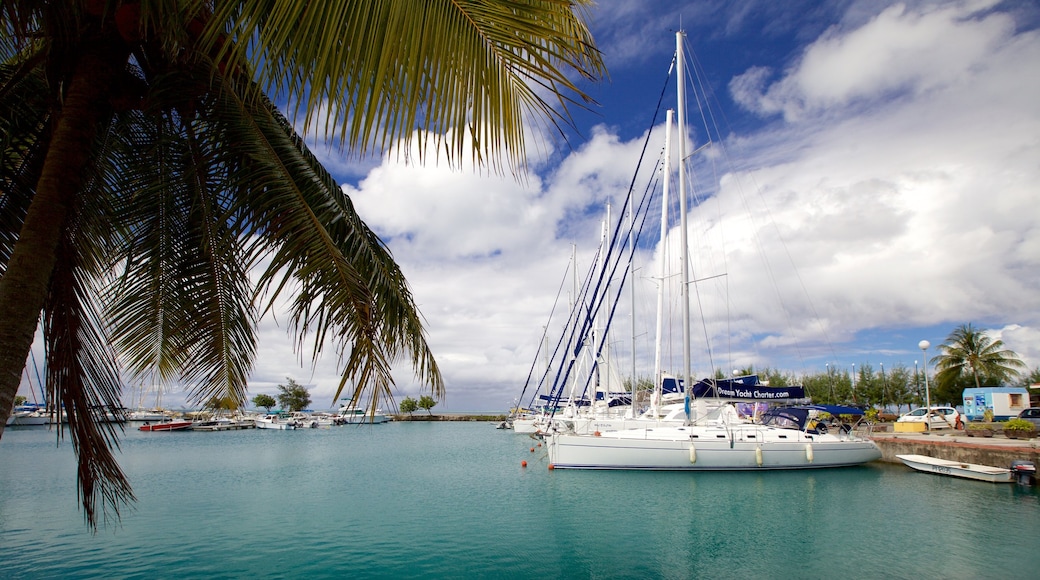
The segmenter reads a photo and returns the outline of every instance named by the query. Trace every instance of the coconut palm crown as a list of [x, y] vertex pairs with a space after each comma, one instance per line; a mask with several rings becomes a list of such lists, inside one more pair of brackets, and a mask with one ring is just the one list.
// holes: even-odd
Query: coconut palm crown
[[1002, 340], [989, 338], [985, 329], [979, 329], [968, 323], [954, 329], [946, 339], [938, 348], [939, 353], [929, 361], [937, 369], [935, 380], [937, 387], [947, 392], [970, 377], [976, 386], [981, 388], [983, 379], [1000, 383], [1008, 383], [1019, 376], [1019, 370], [1026, 366], [1015, 352], [1005, 348]]
[[457, 161], [470, 151], [478, 161], [499, 168], [500, 157], [512, 168], [522, 165], [527, 117], [557, 126], [568, 121], [567, 105], [589, 101], [569, 77], [601, 78], [602, 62], [582, 17], [586, 0], [63, 0], [0, 0], [0, 315], [0, 418], [9, 415], [37, 328], [43, 331], [48, 401], [68, 415], [68, 431], [77, 454], [80, 499], [90, 526], [133, 500], [132, 489], [113, 456], [119, 430], [101, 421], [101, 408], [119, 405], [123, 379], [148, 375], [187, 386], [194, 403], [220, 397], [240, 406], [256, 353], [256, 322], [282, 298], [291, 303], [287, 321], [296, 347], [317, 359], [329, 344], [340, 358], [342, 373], [335, 398], [347, 387], [356, 401], [367, 397], [372, 409], [392, 395], [394, 363], [407, 358], [419, 382], [441, 397], [444, 385], [408, 285], [385, 245], [360, 219], [349, 200], [296, 133], [292, 120], [313, 121], [315, 109], [330, 110], [320, 130], [335, 135], [347, 153], [358, 156], [416, 139]]

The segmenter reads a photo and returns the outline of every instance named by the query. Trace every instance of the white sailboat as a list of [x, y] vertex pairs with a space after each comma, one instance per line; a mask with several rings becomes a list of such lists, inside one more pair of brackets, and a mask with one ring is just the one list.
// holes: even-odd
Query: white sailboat
[[[835, 433], [825, 433], [813, 428], [809, 409], [805, 409], [800, 421], [784, 416], [768, 424], [751, 423], [740, 417], [733, 405], [724, 403], [709, 411], [702, 398], [691, 402], [687, 391], [682, 424], [646, 421], [642, 426], [582, 434], [571, 432], [550, 432], [546, 437], [549, 460], [552, 468], [575, 469], [702, 470], [802, 469], [857, 465], [878, 459], [883, 455], [874, 442], [842, 430]], [[689, 272], [685, 254], [688, 250], [685, 171], [679, 168], [679, 188], [682, 279], [683, 373], [684, 384], [690, 387]], [[676, 68], [678, 96], [679, 161], [685, 160], [684, 65], [683, 46], [684, 32], [676, 32]]]

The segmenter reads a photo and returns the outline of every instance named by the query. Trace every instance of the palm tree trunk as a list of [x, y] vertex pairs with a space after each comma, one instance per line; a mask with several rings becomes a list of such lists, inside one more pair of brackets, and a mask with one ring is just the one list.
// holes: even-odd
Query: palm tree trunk
[[[68, 212], [83, 184], [85, 171], [99, 124], [108, 112], [108, 97], [122, 63], [126, 63], [126, 49], [117, 45], [100, 43], [81, 56], [65, 95], [35, 193], [5, 272], [0, 280], [0, 355], [0, 416], [5, 420], [10, 414], [48, 290], [48, 286], [56, 260], [56, 251]], [[0, 437], [4, 429], [4, 422], [0, 422]]]

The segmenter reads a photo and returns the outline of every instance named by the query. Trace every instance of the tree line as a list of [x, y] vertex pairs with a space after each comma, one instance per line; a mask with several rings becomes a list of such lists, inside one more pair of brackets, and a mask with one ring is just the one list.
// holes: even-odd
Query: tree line
[[[798, 374], [768, 367], [756, 370], [751, 366], [735, 371], [739, 375], [757, 374], [761, 380], [773, 387], [804, 386], [808, 397], [816, 404], [852, 405], [884, 409], [894, 407], [897, 411], [925, 405], [925, 373], [928, 374], [928, 388], [932, 405], [956, 405], [961, 403], [964, 388], [987, 386], [1025, 386], [1040, 383], [1040, 366], [1027, 373], [1022, 372], [1027, 367], [1016, 352], [1006, 348], [1002, 340], [992, 338], [986, 330], [968, 323], [956, 327], [937, 348], [938, 354], [918, 366], [910, 367], [901, 363], [886, 367], [882, 362], [875, 367], [869, 363], [853, 365], [854, 371], [829, 366], [822, 372]], [[637, 379], [637, 390], [652, 390], [653, 380], [644, 377]], [[720, 369], [715, 372], [715, 379], [728, 378]], [[630, 381], [626, 380], [626, 387], [630, 388]]]

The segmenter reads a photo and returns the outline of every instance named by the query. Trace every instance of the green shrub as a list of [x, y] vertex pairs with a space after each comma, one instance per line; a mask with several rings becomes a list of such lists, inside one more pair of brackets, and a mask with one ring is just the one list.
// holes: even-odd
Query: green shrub
[[1006, 431], [1035, 431], [1036, 427], [1032, 422], [1019, 418], [1013, 418], [1006, 422], [1002, 428]]

